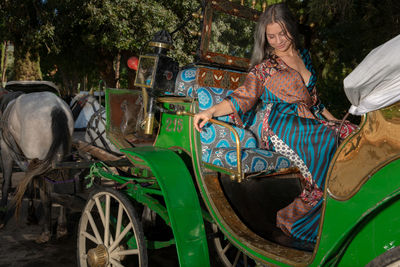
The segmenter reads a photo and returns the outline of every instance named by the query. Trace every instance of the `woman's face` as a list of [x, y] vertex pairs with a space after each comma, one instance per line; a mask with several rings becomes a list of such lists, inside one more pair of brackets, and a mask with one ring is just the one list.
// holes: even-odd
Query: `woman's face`
[[266, 34], [267, 40], [269, 44], [275, 51], [275, 53], [280, 53], [288, 51], [292, 46], [292, 42], [290, 38], [290, 34], [283, 29], [280, 24], [276, 23], [271, 23], [266, 26]]

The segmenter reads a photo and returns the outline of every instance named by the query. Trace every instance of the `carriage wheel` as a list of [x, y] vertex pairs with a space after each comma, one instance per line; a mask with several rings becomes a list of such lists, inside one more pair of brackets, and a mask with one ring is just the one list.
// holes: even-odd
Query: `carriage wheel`
[[366, 265], [366, 267], [379, 267], [383, 266], [388, 267], [395, 267], [400, 266], [400, 247], [396, 247], [387, 251], [381, 255], [376, 258]]
[[243, 267], [255, 266], [255, 262], [245, 254], [233, 245], [222, 233], [219, 229], [216, 224], [212, 224], [213, 237], [213, 241], [215, 248], [217, 254], [224, 266], [228, 267], [245, 266]]
[[148, 265], [147, 253], [142, 226], [132, 205], [125, 195], [111, 188], [105, 188], [91, 195], [82, 213], [79, 224], [77, 242], [78, 266], [84, 267], [105, 266], [133, 266], [144, 267]]

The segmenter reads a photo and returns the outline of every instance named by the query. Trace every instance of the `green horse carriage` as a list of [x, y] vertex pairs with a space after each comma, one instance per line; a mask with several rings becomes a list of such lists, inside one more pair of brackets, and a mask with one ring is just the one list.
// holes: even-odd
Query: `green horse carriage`
[[[79, 266], [148, 266], [148, 251], [175, 245], [180, 266], [213, 266], [213, 252], [225, 266], [262, 266], [266, 265], [293, 266], [341, 266], [388, 265], [400, 259], [400, 231], [397, 227], [400, 220], [400, 181], [399, 177], [400, 163], [400, 103], [394, 104], [365, 114], [357, 130], [340, 144], [332, 161], [327, 175], [318, 238], [315, 244], [292, 239], [275, 227], [276, 212], [286, 206], [302, 191], [299, 171], [287, 158], [274, 152], [260, 149], [260, 125], [265, 111], [259, 109], [246, 129], [236, 128], [228, 116], [211, 120], [206, 132], [198, 133], [193, 126], [193, 117], [195, 113], [221, 101], [244, 81], [248, 60], [237, 55], [231, 56], [211, 51], [213, 21], [219, 13], [255, 21], [259, 15], [257, 11], [223, 0], [207, 1], [202, 16], [203, 23], [199, 53], [199, 61], [178, 71], [176, 63], [164, 54], [169, 44], [157, 40], [151, 43], [155, 53], [141, 56], [135, 84], [144, 90], [106, 89], [107, 136], [124, 154], [123, 167], [112, 167], [103, 162], [94, 163], [87, 178], [90, 185], [96, 188], [88, 200], [79, 223], [77, 250]], [[121, 124], [129, 122], [138, 125], [144, 109], [147, 137], [138, 135], [134, 130], [121, 131]], [[135, 108], [139, 97], [149, 104], [143, 109]]]

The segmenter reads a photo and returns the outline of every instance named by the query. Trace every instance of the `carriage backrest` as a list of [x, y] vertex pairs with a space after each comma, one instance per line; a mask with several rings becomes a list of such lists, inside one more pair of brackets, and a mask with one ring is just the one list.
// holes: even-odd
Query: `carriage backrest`
[[[219, 103], [233, 92], [233, 91], [243, 83], [247, 73], [243, 72], [228, 70], [216, 69], [208, 67], [191, 67], [180, 71], [177, 78], [174, 95], [180, 96], [197, 97], [199, 102], [199, 107], [200, 111], [207, 109], [214, 105]], [[264, 110], [259, 110], [254, 116], [250, 117], [244, 129], [233, 126], [238, 132], [241, 142], [243, 148], [255, 148], [260, 147], [261, 141], [262, 122], [265, 112]], [[230, 133], [228, 129], [217, 125], [209, 127], [210, 131], [202, 131], [201, 138], [203, 150], [209, 147], [235, 147], [235, 141], [234, 136]], [[225, 122], [234, 125], [233, 117], [229, 116], [222, 116], [217, 119]]]
[[[202, 66], [200, 67], [193, 67], [181, 70], [178, 74], [174, 94], [178, 96], [194, 97], [198, 98], [200, 112], [220, 102], [228, 96], [238, 87], [243, 83], [246, 76], [246, 72], [241, 72], [224, 69], [216, 69]], [[236, 127], [232, 116], [221, 116], [216, 119], [232, 125], [238, 133], [241, 142], [242, 152], [242, 167], [244, 172], [273, 171], [284, 168], [292, 167], [292, 163], [285, 157], [275, 152], [260, 149], [262, 142], [261, 138], [262, 124], [266, 110], [258, 107], [256, 109], [252, 116], [248, 117], [244, 128], [240, 128]], [[234, 136], [228, 128], [213, 124], [208, 124], [203, 129], [200, 135], [202, 154], [202, 159], [204, 162], [219, 166], [224, 168], [235, 169], [237, 165], [236, 146], [236, 140]]]

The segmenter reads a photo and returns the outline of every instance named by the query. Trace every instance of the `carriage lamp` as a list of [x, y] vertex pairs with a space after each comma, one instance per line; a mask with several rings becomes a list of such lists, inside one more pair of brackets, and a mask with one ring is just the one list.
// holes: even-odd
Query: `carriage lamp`
[[151, 135], [153, 133], [154, 115], [154, 103], [156, 98], [160, 96], [174, 91], [175, 82], [179, 68], [178, 63], [166, 55], [167, 51], [172, 48], [172, 39], [170, 35], [167, 31], [163, 30], [155, 34], [152, 40], [149, 44], [149, 47], [153, 47], [153, 53], [139, 56], [139, 63], [135, 80], [135, 86], [141, 87], [143, 91], [143, 103], [145, 107], [145, 112], [146, 116], [145, 123], [145, 134]]

